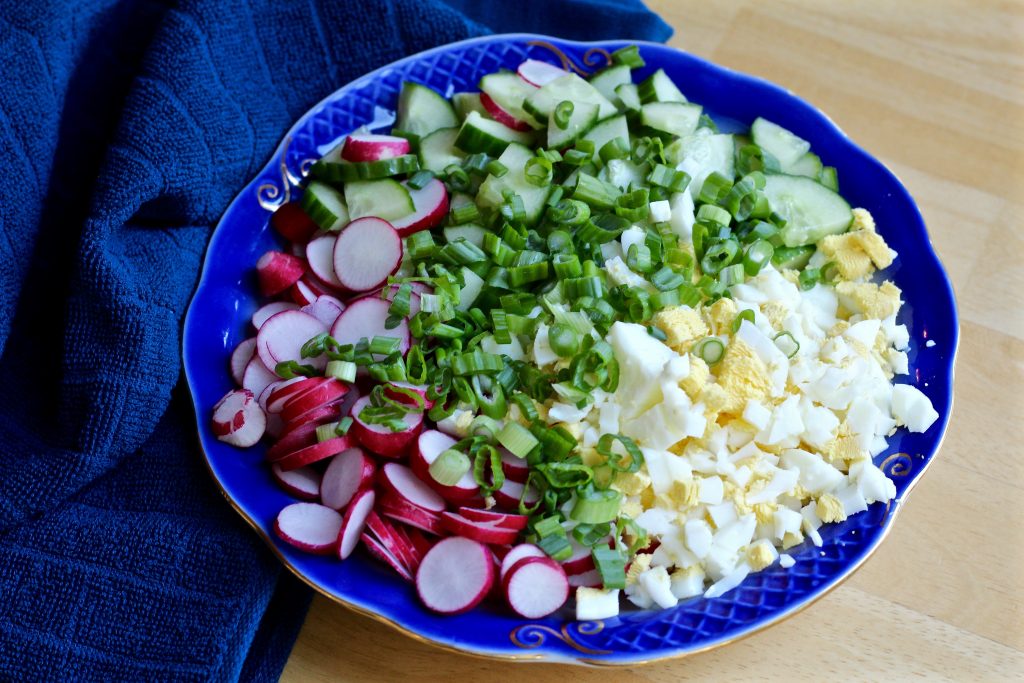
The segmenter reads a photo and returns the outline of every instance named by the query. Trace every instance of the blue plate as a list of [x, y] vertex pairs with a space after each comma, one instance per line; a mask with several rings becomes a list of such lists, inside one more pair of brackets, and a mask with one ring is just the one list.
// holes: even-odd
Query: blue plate
[[640, 43], [641, 53], [647, 64], [637, 76], [643, 77], [662, 67], [690, 99], [703, 105], [724, 126], [747, 125], [760, 114], [810, 141], [825, 163], [837, 167], [843, 195], [854, 205], [869, 208], [888, 243], [901, 254], [887, 273], [902, 289], [907, 303], [901, 314], [911, 333], [910, 381], [930, 397], [941, 418], [924, 434], [898, 433], [876, 461], [894, 481], [899, 495], [888, 507], [878, 504], [842, 523], [822, 527], [823, 547], [806, 545], [790, 550], [797, 562], [790, 570], [775, 566], [751, 576], [738, 588], [716, 599], [692, 599], [666, 611], [624, 611], [620, 617], [600, 622], [574, 622], [569, 610], [532, 622], [514, 618], [507, 610], [486, 606], [456, 617], [441, 617], [423, 610], [411, 586], [360, 551], [346, 562], [304, 554], [279, 541], [271, 531], [278, 510], [293, 501], [275, 485], [263, 460], [263, 446], [241, 451], [217, 441], [209, 429], [211, 408], [232, 386], [227, 359], [237, 343], [250, 335], [249, 317], [258, 305], [253, 266], [263, 251], [280, 246], [267, 221], [272, 209], [295, 196], [310, 163], [344, 135], [361, 126], [387, 131], [402, 80], [421, 82], [446, 95], [475, 89], [480, 76], [502, 68], [513, 69], [526, 58], [544, 59], [584, 75], [608, 63], [610, 52], [629, 42], [576, 43], [537, 35], [516, 34], [477, 38], [426, 51], [377, 70], [331, 94], [296, 123], [261, 173], [239, 194], [224, 215], [210, 242], [200, 283], [188, 312], [184, 332], [184, 366], [194, 401], [201, 444], [209, 469], [231, 504], [259, 532], [285, 564], [312, 587], [333, 600], [392, 625], [407, 634], [444, 648], [497, 658], [629, 665], [708, 650], [747, 636], [801, 610], [849, 577], [876, 549], [891, 528], [898, 512], [939, 448], [951, 410], [953, 366], [958, 340], [958, 321], [952, 288], [928, 238], [923, 220], [911, 197], [892, 173], [843, 134], [823, 113], [782, 88], [659, 44]]

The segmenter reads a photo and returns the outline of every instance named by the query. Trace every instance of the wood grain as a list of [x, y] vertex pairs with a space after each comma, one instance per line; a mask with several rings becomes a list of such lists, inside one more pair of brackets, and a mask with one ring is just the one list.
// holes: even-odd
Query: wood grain
[[1024, 673], [1024, 460], [1019, 444], [1024, 436], [1024, 101], [1024, 3], [971, 0], [873, 0], [857, 2], [647, 0], [677, 31], [670, 43], [722, 64], [778, 82], [822, 108], [847, 132], [897, 173], [917, 200], [957, 292], [962, 322], [954, 414], [943, 450], [910, 499], [888, 541], [855, 577], [811, 608], [776, 627], [725, 648], [686, 659], [627, 670], [590, 670], [550, 665], [511, 665], [439, 652], [317, 597], [282, 679], [286, 683], [337, 681], [529, 680], [535, 683], [563, 681], [749, 680], [1022, 680]]

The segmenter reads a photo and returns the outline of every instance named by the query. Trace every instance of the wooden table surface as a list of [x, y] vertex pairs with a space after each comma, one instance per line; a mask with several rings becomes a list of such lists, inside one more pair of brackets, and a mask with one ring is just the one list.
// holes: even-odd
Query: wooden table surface
[[1020, 445], [1024, 415], [1024, 55], [1024, 3], [973, 0], [775, 1], [647, 0], [677, 30], [670, 43], [721, 64], [780, 83], [821, 108], [851, 136], [896, 172], [919, 203], [936, 247], [954, 283], [960, 307], [962, 338], [956, 372], [955, 408], [945, 443], [932, 468], [915, 490], [888, 540], [854, 577], [803, 613], [748, 639], [703, 655], [627, 670], [592, 670], [552, 665], [498, 663], [441, 652], [317, 596], [282, 679], [286, 683], [332, 681], [459, 680], [604, 681], [832, 679], [837, 680], [923, 679], [978, 680], [1024, 679], [1024, 450]]

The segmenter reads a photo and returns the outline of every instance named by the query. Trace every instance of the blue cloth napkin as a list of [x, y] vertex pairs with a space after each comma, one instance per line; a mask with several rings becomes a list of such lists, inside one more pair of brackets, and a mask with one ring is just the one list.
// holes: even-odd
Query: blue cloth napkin
[[637, 0], [537, 0], [517, 3], [462, 0], [237, 0], [29, 0], [5, 3], [0, 22], [0, 356], [0, 680], [35, 681], [277, 680], [311, 599], [309, 591], [286, 573], [220, 496], [201, 462], [180, 365], [180, 327], [212, 228], [233, 196], [260, 169], [289, 125], [321, 97], [371, 69], [422, 49], [494, 30], [540, 32], [578, 38], [666, 39], [672, 31]]

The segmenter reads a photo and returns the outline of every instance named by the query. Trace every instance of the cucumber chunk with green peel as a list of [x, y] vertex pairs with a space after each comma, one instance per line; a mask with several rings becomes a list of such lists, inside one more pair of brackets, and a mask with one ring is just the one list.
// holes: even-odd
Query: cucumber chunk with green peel
[[450, 102], [428, 87], [407, 81], [402, 84], [397, 107], [397, 117], [393, 129], [400, 131], [417, 140], [439, 129], [459, 126], [459, 121]]
[[851, 207], [841, 196], [808, 177], [778, 174], [766, 176], [765, 192], [772, 210], [779, 213], [787, 222], [780, 232], [783, 244], [788, 247], [814, 244], [827, 235], [842, 233], [848, 229], [853, 217]]
[[642, 105], [641, 110], [641, 123], [657, 131], [680, 137], [685, 137], [693, 134], [697, 129], [702, 111], [702, 106], [693, 104], [676, 102], [653, 102]]
[[774, 156], [779, 162], [780, 166], [784, 173], [790, 173], [791, 166], [810, 151], [810, 143], [797, 136], [788, 130], [766, 119], [759, 117], [753, 123], [751, 127], [752, 141]]
[[636, 112], [640, 110], [641, 104], [637, 86], [632, 83], [625, 83], [615, 88], [615, 93], [617, 97], [616, 103], [621, 105], [624, 110], [628, 112]]
[[301, 207], [306, 213], [321, 229], [331, 231], [339, 230], [350, 221], [350, 213], [346, 205], [346, 200], [338, 190], [324, 183], [314, 180], [308, 184], [301, 198]]
[[455, 140], [455, 146], [464, 152], [473, 153], [481, 152], [494, 156], [499, 156], [509, 144], [514, 143], [525, 145], [532, 145], [534, 137], [532, 133], [512, 130], [503, 124], [496, 121], [484, 118], [478, 112], [470, 112], [463, 123]]
[[469, 223], [467, 224], [445, 227], [443, 231], [446, 241], [450, 243], [460, 239], [464, 239], [469, 243], [482, 248], [485, 237], [487, 231], [479, 225]]
[[654, 102], [673, 102], [686, 103], [687, 99], [663, 69], [658, 69], [656, 72], [639, 84], [638, 89], [640, 98], [643, 103]]
[[575, 74], [568, 74], [554, 80], [537, 90], [526, 99], [523, 105], [524, 109], [532, 115], [537, 121], [546, 121], [558, 103], [565, 100], [570, 100], [577, 104], [582, 103], [598, 104], [599, 108], [599, 118], [603, 118], [617, 114], [617, 107], [603, 95], [592, 85]]
[[433, 132], [421, 139], [419, 146], [420, 167], [440, 175], [450, 164], [461, 164], [465, 157], [464, 153], [455, 146], [455, 141], [459, 132], [459, 128], [444, 128]]
[[639, 188], [647, 185], [646, 178], [650, 171], [650, 165], [645, 163], [640, 165], [626, 159], [611, 159], [598, 174], [598, 178], [607, 182], [624, 192], [628, 191], [631, 186]]
[[393, 221], [407, 216], [415, 211], [415, 207], [407, 189], [392, 178], [379, 180], [348, 182], [344, 188], [344, 194], [351, 220], [368, 216], [373, 216], [389, 221]]
[[488, 115], [481, 102], [480, 93], [475, 93], [463, 92], [461, 93], [455, 93], [452, 97], [452, 103], [460, 120], [464, 120], [470, 111], [475, 111], [487, 117]]
[[347, 161], [333, 162], [321, 159], [312, 166], [311, 172], [314, 176], [328, 182], [348, 182], [362, 180], [372, 180], [408, 174], [420, 169], [419, 158], [415, 155], [410, 154], [391, 158], [364, 162], [351, 162]]
[[818, 156], [809, 152], [801, 157], [787, 168], [782, 170], [791, 175], [796, 175], [809, 177], [817, 179], [820, 175], [823, 168], [823, 164]]
[[498, 107], [517, 120], [525, 123], [533, 128], [541, 128], [542, 124], [538, 123], [531, 114], [524, 110], [523, 105], [526, 99], [538, 90], [534, 87], [528, 84], [515, 73], [507, 72], [501, 72], [484, 76], [479, 83], [480, 90], [488, 95]]
[[590, 77], [589, 82], [595, 88], [606, 98], [611, 102], [615, 103], [618, 97], [615, 89], [622, 85], [631, 83], [631, 71], [629, 67], [625, 65], [614, 65], [601, 70]]
[[713, 172], [717, 172], [730, 179], [735, 176], [734, 157], [734, 145], [733, 136], [728, 134], [716, 134], [705, 128], [700, 128], [693, 135], [678, 139], [666, 147], [665, 152], [666, 159], [672, 164], [689, 175], [691, 179], [687, 189], [692, 198], [696, 200], [707, 177]]
[[477, 197], [477, 203], [484, 208], [495, 209], [504, 202], [504, 191], [509, 190], [517, 194], [522, 200], [528, 225], [537, 222], [544, 210], [546, 201], [551, 191], [551, 187], [534, 185], [525, 179], [526, 164], [535, 156], [530, 149], [517, 143], [510, 143], [498, 159], [508, 170], [502, 177], [489, 175], [481, 185]]
[[598, 119], [599, 106], [592, 103], [581, 102], [573, 104], [572, 114], [564, 128], [559, 128], [556, 122], [556, 114], [554, 110], [549, 117], [547, 131], [547, 148], [560, 149], [572, 145], [582, 135], [591, 129]]
[[631, 140], [629, 128], [625, 115], [619, 115], [599, 121], [582, 138], [594, 143], [594, 159], [599, 161], [599, 150], [608, 142], [617, 138], [622, 138], [629, 147]]
[[807, 246], [787, 247], [778, 247], [774, 252], [771, 261], [778, 269], [800, 269], [807, 265], [816, 250], [812, 244]]

